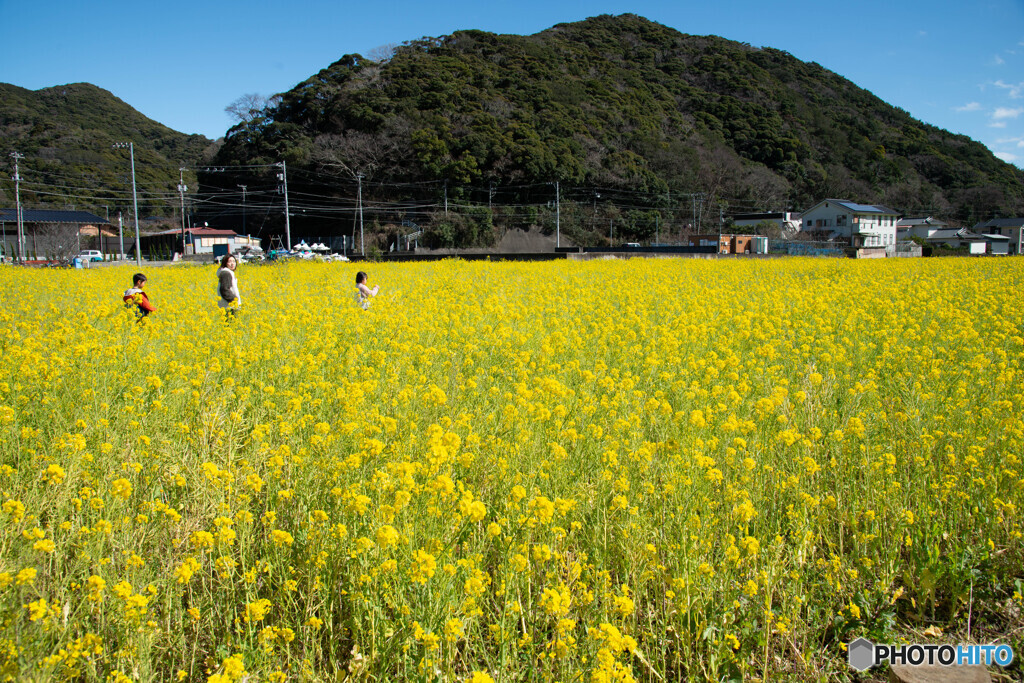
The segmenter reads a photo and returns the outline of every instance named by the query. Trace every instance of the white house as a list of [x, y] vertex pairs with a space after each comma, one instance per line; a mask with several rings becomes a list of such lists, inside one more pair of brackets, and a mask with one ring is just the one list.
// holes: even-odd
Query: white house
[[1017, 255], [1024, 254], [1024, 217], [1003, 219], [995, 219], [975, 225], [973, 230], [979, 233], [1004, 236], [1008, 237], [1008, 253]]
[[802, 214], [802, 231], [829, 232], [830, 239], [848, 239], [851, 247], [884, 247], [888, 250], [895, 249], [897, 225], [899, 213], [884, 206], [859, 204], [848, 200], [834, 199], [825, 199]]
[[947, 223], [938, 219], [930, 217], [901, 218], [897, 221], [897, 240], [901, 241], [908, 240], [912, 237], [917, 237], [922, 239], [926, 239], [933, 235], [936, 231], [944, 230], [949, 227]]
[[926, 239], [930, 244], [937, 245], [942, 244], [952, 248], [968, 247], [971, 255], [980, 255], [988, 253], [998, 255], [1005, 255], [1009, 253], [1008, 245], [1010, 238], [1004, 235], [992, 234], [979, 234], [965, 228], [949, 228], [933, 232]]

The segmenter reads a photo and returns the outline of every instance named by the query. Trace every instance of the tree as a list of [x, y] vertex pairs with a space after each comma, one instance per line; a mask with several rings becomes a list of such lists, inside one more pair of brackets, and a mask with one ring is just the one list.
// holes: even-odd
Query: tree
[[263, 115], [265, 111], [271, 104], [271, 99], [256, 93], [250, 93], [241, 96], [226, 107], [225, 111], [235, 122], [248, 125]]

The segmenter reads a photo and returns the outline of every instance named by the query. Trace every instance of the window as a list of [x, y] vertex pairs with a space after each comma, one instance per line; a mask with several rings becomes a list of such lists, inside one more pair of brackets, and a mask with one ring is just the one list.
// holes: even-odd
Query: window
[[839, 226], [845, 226], [847, 217], [846, 215], [837, 215], [836, 220], [836, 225]]

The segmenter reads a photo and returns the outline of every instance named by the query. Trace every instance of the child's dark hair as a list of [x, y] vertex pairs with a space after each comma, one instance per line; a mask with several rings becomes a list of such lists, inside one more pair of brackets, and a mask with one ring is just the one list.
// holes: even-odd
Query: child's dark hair
[[362, 271], [358, 271], [356, 275], [356, 285], [366, 281], [367, 277], [366, 273]]
[[226, 268], [227, 266], [228, 259], [234, 258], [232, 254], [231, 255], [230, 253], [223, 256], [220, 262], [220, 267], [222, 268]]
[[133, 275], [133, 286], [137, 285], [141, 282], [145, 282], [147, 279], [145, 275], [141, 273], [137, 273]]

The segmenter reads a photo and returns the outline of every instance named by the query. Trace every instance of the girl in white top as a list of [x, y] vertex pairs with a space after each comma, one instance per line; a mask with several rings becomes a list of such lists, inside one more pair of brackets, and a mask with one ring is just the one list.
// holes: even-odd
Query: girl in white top
[[379, 290], [379, 285], [376, 285], [371, 289], [366, 285], [368, 277], [365, 272], [361, 271], [356, 274], [356, 285], [357, 291], [355, 297], [358, 304], [365, 310], [369, 308], [369, 298], [376, 296]]
[[218, 304], [228, 315], [232, 315], [237, 308], [241, 305], [241, 301], [236, 278], [235, 271], [237, 263], [234, 257], [230, 255], [225, 255], [221, 261], [221, 266], [217, 273], [219, 282], [218, 291], [220, 298]]

